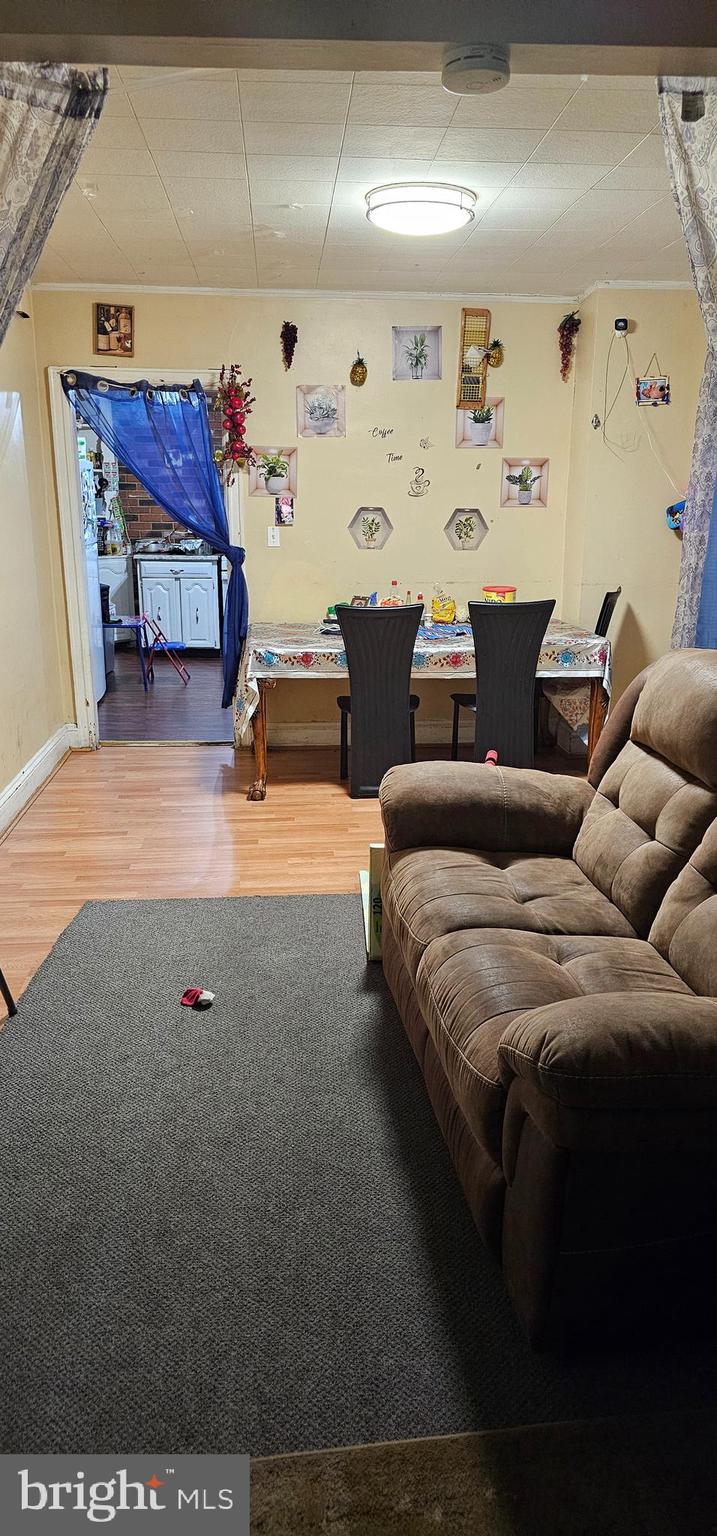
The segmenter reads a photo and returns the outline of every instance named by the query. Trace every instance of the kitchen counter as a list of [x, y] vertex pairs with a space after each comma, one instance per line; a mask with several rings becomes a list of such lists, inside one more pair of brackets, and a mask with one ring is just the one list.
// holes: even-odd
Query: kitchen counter
[[138, 552], [134, 550], [131, 557], [135, 560], [149, 560], [154, 561], [161, 560], [185, 563], [189, 561], [218, 561], [221, 557], [216, 553], [209, 551], [204, 554], [200, 552], [188, 553], [178, 550], [173, 551], [144, 551]]

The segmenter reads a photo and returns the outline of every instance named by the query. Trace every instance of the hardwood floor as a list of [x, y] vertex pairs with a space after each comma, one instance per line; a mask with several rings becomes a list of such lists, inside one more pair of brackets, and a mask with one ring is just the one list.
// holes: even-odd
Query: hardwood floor
[[158, 654], [155, 659], [155, 680], [145, 694], [142, 684], [138, 657], [133, 643], [132, 647], [115, 649], [115, 669], [108, 677], [107, 691], [98, 708], [101, 741], [169, 741], [231, 742], [233, 731], [232, 711], [221, 708], [222, 668], [220, 656], [215, 652], [186, 651], [179, 653], [190, 674], [190, 682], [185, 686], [165, 655]]
[[253, 775], [253, 756], [224, 745], [113, 746], [70, 755], [0, 844], [0, 961], [13, 991], [19, 995], [59, 935], [85, 901], [90, 899], [357, 891], [359, 868], [366, 864], [368, 842], [382, 839], [378, 802], [352, 800], [338, 780], [338, 750], [272, 750], [270, 794], [265, 802], [249, 803], [245, 796]]
[[[247, 802], [246, 791], [255, 774], [253, 755], [227, 746], [142, 744], [71, 753], [0, 843], [0, 961], [13, 991], [19, 995], [61, 932], [87, 899], [347, 892], [358, 889], [358, 870], [366, 864], [368, 842], [382, 840], [381, 814], [376, 800], [352, 800], [338, 778], [338, 749], [272, 749], [270, 756], [269, 794], [265, 802]], [[570, 773], [584, 772], [584, 766], [570, 759], [551, 758], [537, 764]], [[419, 756], [447, 757], [449, 748], [419, 748]]]

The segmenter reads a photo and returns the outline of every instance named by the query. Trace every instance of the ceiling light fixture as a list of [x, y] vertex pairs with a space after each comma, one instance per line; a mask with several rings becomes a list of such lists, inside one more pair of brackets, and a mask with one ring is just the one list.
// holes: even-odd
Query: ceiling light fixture
[[441, 234], [463, 227], [473, 221], [477, 195], [467, 188], [443, 183], [412, 182], [387, 185], [373, 189], [366, 194], [366, 216], [370, 222], [385, 230], [403, 235], [422, 236]]

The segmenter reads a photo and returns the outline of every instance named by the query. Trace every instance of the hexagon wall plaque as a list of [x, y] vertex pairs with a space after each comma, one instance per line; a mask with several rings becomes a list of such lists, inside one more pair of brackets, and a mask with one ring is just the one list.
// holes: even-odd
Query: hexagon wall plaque
[[479, 509], [475, 508], [456, 508], [445, 526], [444, 531], [453, 549], [467, 551], [477, 550], [490, 530]]
[[381, 507], [373, 507], [361, 506], [356, 512], [347, 527], [357, 547], [362, 550], [382, 549], [393, 531], [393, 526], [385, 510]]

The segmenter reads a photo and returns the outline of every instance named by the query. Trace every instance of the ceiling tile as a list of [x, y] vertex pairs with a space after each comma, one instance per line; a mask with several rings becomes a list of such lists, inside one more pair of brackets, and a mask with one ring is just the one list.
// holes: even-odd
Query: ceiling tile
[[401, 180], [417, 180], [432, 175], [434, 179], [442, 179], [441, 175], [433, 171], [433, 162], [429, 159], [401, 159], [342, 156], [338, 171], [338, 183], [345, 184], [349, 183], [364, 184], [367, 189], [375, 185]]
[[401, 86], [413, 89], [428, 86], [441, 88], [441, 71], [375, 71], [356, 71], [354, 78], [356, 86], [372, 86], [378, 83], [388, 86]]
[[441, 86], [415, 86], [388, 81], [378, 74], [373, 79], [354, 83], [349, 110], [349, 122], [373, 125], [396, 125], [410, 124], [432, 126], [448, 126], [456, 109], [458, 98], [444, 91]]
[[651, 190], [656, 193], [669, 192], [669, 176], [666, 165], [658, 166], [641, 165], [634, 162], [632, 154], [615, 168], [607, 172], [600, 180], [598, 185], [601, 190]]
[[639, 134], [607, 131], [603, 132], [569, 132], [556, 129], [550, 131], [531, 155], [531, 161], [561, 164], [596, 164], [612, 167], [633, 150], [639, 141]]
[[200, 179], [213, 181], [226, 180], [246, 182], [247, 178], [245, 160], [243, 154], [224, 152], [195, 152], [156, 150], [153, 159], [162, 180]]
[[106, 97], [102, 111], [101, 122], [106, 122], [108, 118], [134, 117], [134, 112], [126, 92], [122, 89], [111, 87]]
[[85, 155], [91, 150], [134, 149], [146, 149], [146, 142], [142, 129], [130, 109], [128, 116], [107, 116], [104, 112], [96, 127]]
[[232, 212], [249, 212], [248, 192], [244, 183], [235, 181], [228, 185], [226, 180], [221, 177], [211, 180], [207, 177], [202, 178], [166, 177], [163, 184], [172, 207], [177, 211], [192, 209], [194, 215], [216, 216], [225, 205], [230, 205]]
[[498, 189], [506, 186], [521, 169], [521, 161], [509, 161], [496, 163], [473, 161], [453, 161], [440, 159], [434, 162], [432, 169], [432, 178], [443, 181], [454, 182], [474, 190], [480, 187]]
[[663, 139], [661, 132], [648, 135], [639, 142], [629, 156], [630, 163], [643, 166], [658, 166], [662, 168], [666, 166], [666, 159]]
[[140, 240], [145, 242], [178, 238], [178, 230], [176, 218], [170, 206], [166, 203], [159, 208], [137, 209], [133, 211], [131, 221], [128, 221], [126, 210], [118, 210], [113, 208], [103, 209], [102, 224], [114, 239], [121, 240], [127, 237], [128, 230]]
[[538, 227], [544, 228], [561, 216], [581, 195], [573, 189], [560, 189], [544, 190], [538, 193], [532, 189], [515, 189], [511, 187], [499, 193], [480, 221], [483, 228], [519, 229]]
[[142, 132], [151, 151], [182, 152], [209, 152], [243, 153], [244, 143], [241, 123], [238, 117], [232, 121], [225, 120], [220, 123], [211, 120], [206, 122], [175, 119], [149, 119], [142, 122]]
[[560, 127], [562, 131], [575, 131], [608, 129], [612, 131], [640, 131], [647, 134], [656, 127], [658, 119], [656, 93], [613, 90], [607, 91], [583, 86], [561, 115]]
[[74, 267], [54, 248], [49, 243], [45, 245], [33, 276], [33, 282], [69, 282], [77, 279]]
[[233, 82], [234, 70], [222, 68], [201, 67], [195, 68], [176, 65], [165, 66], [129, 64], [116, 67], [124, 85], [151, 85], [157, 83], [175, 82], [183, 84], [209, 80], [223, 82]]
[[514, 90], [512, 81], [508, 88], [491, 94], [460, 98], [451, 126], [456, 129], [470, 127], [501, 127], [513, 129], [548, 129], [570, 101], [572, 93], [570, 88], [560, 89], [520, 88]]
[[225, 120], [230, 121], [239, 117], [239, 95], [234, 73], [230, 72], [232, 77], [226, 81], [189, 82], [183, 81], [144, 87], [132, 87], [128, 92], [130, 101], [140, 121], [155, 118], [220, 122]]
[[509, 161], [525, 161], [540, 142], [541, 134], [539, 130], [513, 130], [492, 128], [481, 130], [474, 128], [450, 128], [446, 133], [435, 160], [462, 160], [494, 162]]
[[342, 141], [342, 125], [329, 123], [303, 124], [288, 124], [282, 121], [271, 123], [266, 122], [244, 121], [245, 144], [248, 154], [293, 156], [298, 155], [330, 155], [338, 157]]
[[444, 132], [443, 127], [409, 126], [395, 126], [389, 129], [385, 125], [379, 126], [350, 122], [346, 128], [343, 146], [343, 154], [353, 157], [396, 157], [408, 159], [414, 158], [422, 160], [432, 158], [440, 146]]
[[78, 183], [95, 193], [89, 200], [100, 218], [104, 212], [122, 210], [133, 213], [139, 209], [151, 209], [166, 205], [167, 199], [162, 183], [158, 176], [85, 175], [81, 171], [77, 179]]
[[[655, 193], [648, 190], [638, 191], [602, 190], [598, 187], [590, 190], [575, 202], [566, 216], [575, 230], [588, 224], [605, 229], [607, 234], [611, 225], [619, 227], [630, 222], [656, 203]], [[668, 202], [665, 198], [658, 206]]]
[[154, 162], [148, 148], [106, 148], [91, 142], [82, 157], [77, 178], [80, 184], [85, 184], [102, 175], [135, 176], [152, 176], [156, 175]]
[[654, 74], [648, 74], [639, 76], [629, 75], [606, 75], [592, 74], [587, 77], [587, 86], [592, 89], [622, 91], [639, 91], [650, 94], [654, 99], [656, 96], [656, 83]]
[[249, 155], [247, 159], [250, 180], [253, 186], [255, 182], [291, 179], [322, 182], [330, 191], [336, 172], [337, 158], [332, 156], [263, 156]]
[[512, 184], [515, 188], [526, 187], [538, 189], [572, 188], [578, 191], [585, 191], [595, 184], [610, 171], [609, 166], [573, 164], [549, 164], [531, 160], [519, 169]]
[[262, 84], [268, 82], [276, 82], [306, 84], [352, 83], [353, 71], [311, 70], [238, 69], [237, 73], [240, 83], [251, 82]]
[[321, 123], [343, 123], [349, 98], [348, 84], [335, 84], [255, 83], [242, 81], [240, 89], [242, 118], [244, 122]]
[[510, 88], [550, 89], [552, 88], [573, 91], [581, 85], [584, 76], [577, 74], [543, 74], [521, 73], [511, 73]]
[[115, 237], [116, 243], [124, 255], [136, 265], [171, 264], [189, 264], [192, 258], [178, 231], [173, 238], [162, 238], [143, 236], [133, 229], [126, 231], [124, 237]]
[[273, 180], [263, 177], [255, 178], [251, 182], [252, 197], [263, 203], [275, 203], [294, 204], [301, 206], [321, 208], [328, 214], [331, 203], [330, 180], [326, 183], [313, 181], [296, 181], [290, 178], [282, 180]]

